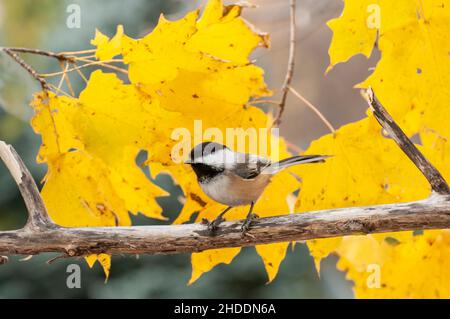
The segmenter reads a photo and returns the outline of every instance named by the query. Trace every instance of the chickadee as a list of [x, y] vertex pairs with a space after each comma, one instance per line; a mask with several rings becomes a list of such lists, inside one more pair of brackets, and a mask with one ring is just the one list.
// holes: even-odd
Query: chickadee
[[209, 230], [214, 231], [223, 220], [223, 215], [235, 206], [250, 205], [250, 209], [241, 229], [244, 234], [247, 231], [251, 223], [257, 216], [252, 212], [255, 203], [270, 182], [272, 176], [284, 169], [291, 166], [299, 164], [324, 162], [324, 160], [330, 156], [316, 155], [295, 156], [273, 163], [269, 159], [255, 155], [234, 152], [224, 145], [213, 142], [204, 142], [194, 147], [190, 153], [189, 159], [185, 163], [191, 165], [197, 177], [197, 179], [202, 189], [209, 197], [218, 202], [228, 206], [218, 217], [211, 222], [207, 222]]

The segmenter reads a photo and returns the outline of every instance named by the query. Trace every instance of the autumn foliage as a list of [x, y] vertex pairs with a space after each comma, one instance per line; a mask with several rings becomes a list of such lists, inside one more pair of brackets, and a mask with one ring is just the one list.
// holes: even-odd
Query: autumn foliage
[[[43, 138], [37, 161], [49, 165], [42, 194], [52, 219], [63, 226], [114, 226], [131, 224], [130, 214], [140, 213], [150, 218], [165, 219], [155, 198], [168, 194], [152, 182], [135, 162], [140, 151], [147, 151], [146, 165], [152, 177], [168, 173], [184, 192], [184, 207], [174, 223], [185, 223], [198, 211], [197, 220], [214, 218], [225, 207], [210, 200], [200, 189], [190, 168], [172, 161], [171, 150], [178, 141], [172, 137], [173, 130], [182, 127], [193, 130], [194, 120], [202, 120], [203, 128], [216, 127], [223, 131], [228, 127], [253, 128], [269, 128], [272, 122], [271, 115], [252, 105], [252, 101], [272, 94], [265, 84], [263, 70], [248, 59], [250, 54], [258, 46], [269, 47], [268, 36], [258, 31], [240, 16], [242, 8], [238, 5], [224, 6], [220, 0], [210, 0], [201, 15], [196, 10], [177, 21], [168, 21], [162, 15], [155, 29], [141, 39], [133, 39], [125, 35], [123, 26], [118, 26], [116, 34], [110, 38], [98, 31], [92, 41], [98, 61], [108, 61], [120, 55], [127, 67], [127, 79], [98, 70], [92, 73], [86, 87], [76, 98], [41, 92], [35, 95], [32, 105], [36, 112], [31, 125]], [[449, 117], [450, 49], [449, 33], [450, 1], [446, 0], [346, 0], [343, 15], [327, 23], [333, 32], [328, 70], [358, 54], [369, 56], [375, 50], [380, 50], [381, 57], [372, 74], [357, 85], [358, 89], [372, 87], [383, 104], [409, 136], [419, 136], [421, 150], [449, 181], [450, 177]], [[420, 200], [430, 195], [430, 188], [425, 179], [391, 139], [385, 136], [369, 110], [367, 116], [313, 142], [306, 153], [335, 155], [324, 164], [294, 167], [276, 176], [256, 205], [255, 210], [260, 217], [322, 209]], [[354, 290], [357, 297], [450, 297], [450, 231], [435, 230], [312, 240], [307, 243], [319, 273], [321, 260], [333, 252], [339, 256], [338, 267], [355, 283]], [[192, 283], [220, 263], [230, 264], [242, 248], [228, 248], [192, 254]], [[256, 246], [271, 282], [275, 278], [290, 242]], [[367, 283], [369, 266], [374, 264], [381, 266], [381, 287], [373, 289]], [[91, 266], [98, 260], [109, 274], [110, 256], [102, 254], [86, 257]], [[248, 208], [233, 209], [226, 219], [244, 219]], [[280, 146], [282, 158], [290, 155], [282, 138], [271, 136], [270, 140]]]

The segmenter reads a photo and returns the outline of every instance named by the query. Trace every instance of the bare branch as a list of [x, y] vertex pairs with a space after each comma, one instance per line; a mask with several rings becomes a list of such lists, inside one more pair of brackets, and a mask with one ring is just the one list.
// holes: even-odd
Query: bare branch
[[325, 116], [319, 111], [317, 107], [316, 107], [298, 92], [293, 88], [289, 85], [288, 88], [293, 94], [310, 108], [321, 120], [328, 128], [332, 134], [335, 134], [335, 130], [331, 123], [327, 120]]
[[50, 77], [61, 75], [82, 69], [88, 67], [95, 66], [99, 66], [107, 68], [124, 74], [128, 74], [128, 71], [116, 66], [108, 64], [109, 63], [113, 63], [117, 62], [122, 63], [122, 61], [120, 60], [95, 61], [94, 61], [87, 59], [78, 59], [78, 58], [75, 60], [80, 61], [87, 62], [85, 64], [71, 68], [66, 71], [61, 71], [45, 74], [41, 74], [40, 76], [45, 78]]
[[450, 197], [436, 194], [423, 201], [397, 204], [349, 208], [263, 218], [256, 220], [249, 231], [250, 236], [241, 236], [241, 222], [224, 222], [215, 236], [211, 236], [206, 227], [201, 224], [194, 224], [159, 226], [111, 227], [65, 228], [60, 227], [32, 232], [16, 231], [0, 232], [0, 254], [19, 254], [32, 255], [44, 252], [58, 252], [70, 256], [81, 256], [93, 253], [128, 254], [168, 254], [198, 252], [203, 250], [230, 247], [240, 247], [279, 242], [295, 241], [351, 235], [412, 230], [450, 228]]
[[0, 159], [3, 161], [10, 172], [19, 189], [24, 200], [29, 214], [28, 222], [25, 228], [38, 229], [51, 228], [55, 227], [48, 214], [35, 182], [27, 168], [20, 157], [12, 146], [8, 145], [2, 141], [0, 141]]
[[381, 125], [395, 141], [402, 150], [412, 161], [427, 179], [431, 186], [433, 191], [442, 194], [450, 194], [450, 188], [441, 174], [425, 157], [417, 148], [396, 123], [380, 102], [379, 102], [371, 88], [363, 91], [363, 95], [367, 100], [373, 111], [375, 117]]
[[279, 108], [278, 113], [273, 122], [272, 126], [278, 126], [281, 122], [281, 118], [283, 114], [285, 107], [288, 91], [289, 93], [289, 86], [292, 80], [294, 71], [295, 61], [295, 47], [296, 29], [295, 14], [296, 4], [296, 0], [290, 0], [290, 42], [288, 64], [287, 71], [285, 79], [281, 90], [282, 92], [282, 96], [281, 100], [279, 104]]
[[11, 50], [7, 48], [3, 48], [3, 51], [10, 56], [21, 66], [34, 78], [38, 81], [40, 82], [41, 86], [44, 91], [50, 91], [50, 87], [49, 86], [43, 77], [42, 77], [29, 65], [21, 58], [15, 53]]
[[55, 58], [61, 61], [73, 61], [73, 57], [68, 57], [66, 54], [62, 53], [55, 53], [50, 51], [46, 51], [38, 49], [24, 48], [10, 47], [6, 47], [8, 48], [0, 48], [6, 51], [7, 50], [20, 53], [27, 53], [31, 54], [38, 55]]
[[[44, 91], [50, 91], [51, 87], [44, 78], [64, 74], [66, 75], [66, 80], [68, 79], [67, 74], [76, 70], [85, 81], [87, 79], [81, 74], [80, 69], [92, 66], [97, 66], [113, 70], [124, 74], [128, 74], [128, 71], [111, 64], [114, 63], [123, 63], [123, 60], [115, 59], [104, 61], [91, 60], [86, 56], [78, 56], [81, 54], [95, 52], [96, 49], [88, 50], [58, 53], [36, 49], [11, 47], [0, 47], [0, 51], [2, 50], [10, 56], [34, 78], [39, 81]], [[38, 55], [57, 59], [60, 63], [65, 61], [75, 65], [75, 67], [58, 72], [47, 74], [39, 74], [28, 64], [20, 57], [15, 53], [22, 53]], [[85, 64], [80, 66], [76, 65], [76, 61], [85, 62]]]

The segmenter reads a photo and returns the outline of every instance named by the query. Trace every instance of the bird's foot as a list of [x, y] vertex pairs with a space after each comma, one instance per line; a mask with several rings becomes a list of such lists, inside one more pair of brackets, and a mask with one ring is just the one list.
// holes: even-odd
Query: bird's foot
[[210, 233], [215, 233], [218, 229], [219, 228], [218, 226], [225, 220], [220, 214], [217, 218], [211, 221], [205, 218], [202, 219], [202, 224], [207, 225], [207, 228]]
[[258, 215], [253, 213], [249, 213], [246, 218], [241, 227], [241, 232], [243, 236], [246, 235], [251, 237], [251, 235], [246, 232], [250, 229], [252, 222], [258, 218], [260, 217]]

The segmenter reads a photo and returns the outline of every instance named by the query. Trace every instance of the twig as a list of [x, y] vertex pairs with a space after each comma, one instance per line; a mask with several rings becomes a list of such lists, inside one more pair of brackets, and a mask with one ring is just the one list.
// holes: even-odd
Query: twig
[[[111, 63], [123, 63], [123, 60], [115, 59], [108, 61], [95, 61], [87, 59], [92, 56], [78, 56], [76, 55], [95, 52], [97, 49], [57, 53], [36, 49], [12, 47], [0, 47], [0, 50], [2, 50], [13, 58], [18, 63], [32, 75], [35, 79], [39, 81], [44, 91], [50, 91], [50, 85], [45, 81], [45, 77], [57, 76], [66, 73], [65, 78], [70, 91], [73, 91], [67, 74], [68, 72], [77, 71], [85, 82], [87, 82], [87, 80], [79, 70], [86, 67], [96, 65], [116, 71], [124, 74], [128, 74], [128, 71], [116, 66], [108, 64]], [[48, 74], [39, 74], [29, 65], [14, 52], [20, 53], [24, 53], [44, 56], [54, 58], [61, 62], [65, 61], [73, 64], [77, 67], [70, 69], [67, 68], [61, 72], [57, 72]], [[77, 66], [75, 62], [78, 61], [87, 62], [85, 65]]]
[[287, 71], [285, 79], [281, 90], [282, 94], [281, 100], [279, 104], [279, 108], [278, 113], [273, 122], [272, 126], [278, 126], [281, 122], [281, 118], [283, 114], [285, 107], [287, 96], [289, 90], [289, 86], [292, 81], [295, 63], [295, 47], [296, 27], [295, 16], [296, 0], [290, 0], [290, 42], [288, 64]]
[[50, 51], [46, 51], [37, 49], [23, 48], [10, 47], [6, 48], [1, 48], [6, 51], [7, 50], [15, 52], [32, 54], [45, 56], [55, 58], [59, 60], [62, 60], [69, 61], [73, 60], [73, 57], [68, 56], [62, 53], [55, 53]]
[[[78, 73], [85, 83], [86, 84], [88, 84], [88, 81], [86, 77], [80, 69], [76, 69], [77, 73]], [[78, 65], [75, 61], [73, 64], [77, 67]]]
[[317, 115], [333, 134], [336, 132], [334, 128], [331, 124], [321, 112], [310, 102], [305, 98], [298, 92], [293, 88], [290, 86], [288, 86], [289, 90], [299, 99], [304, 103]]
[[88, 67], [96, 65], [100, 65], [100, 66], [114, 70], [128, 75], [128, 71], [125, 70], [115, 66], [107, 64], [107, 63], [112, 62], [119, 62], [115, 60], [107, 61], [93, 61], [87, 60], [91, 62], [66, 70], [68, 71], [62, 71], [51, 73], [44, 74], [40, 74], [41, 77], [52, 77], [64, 74], [65, 72], [67, 73], [78, 70]]
[[86, 49], [88, 50], [72, 51], [68, 51], [60, 52], [60, 54], [67, 55], [78, 55], [83, 54], [96, 52], [98, 50], [96, 49]]
[[[62, 85], [64, 81], [65, 76], [65, 72], [60, 79], [60, 80], [57, 87], [59, 89], [61, 89]], [[63, 69], [67, 70], [69, 68], [69, 64], [67, 63], [65, 68]]]
[[299, 154], [303, 153], [304, 151], [303, 149], [296, 145], [285, 139], [285, 143], [288, 148], [289, 149], [290, 149], [298, 153]]
[[254, 101], [249, 101], [248, 103], [249, 105], [256, 104], [274, 104], [278, 106], [280, 102], [279, 101], [271, 100], [252, 100]]
[[40, 82], [41, 86], [44, 91], [50, 91], [50, 88], [44, 78], [39, 75], [36, 71], [14, 52], [7, 48], [3, 48], [3, 51], [7, 54], [12, 58], [21, 66], [34, 78], [38, 81]]
[[430, 184], [433, 191], [440, 194], [450, 194], [450, 190], [448, 185], [443, 177], [440, 173], [425, 157], [411, 141], [397, 124], [376, 97], [372, 89], [362, 90], [362, 94], [366, 99], [369, 105], [372, 109], [375, 117], [381, 125], [395, 141], [402, 150], [418, 168], [426, 178]]
[[74, 97], [60, 88], [52, 84], [49, 84], [50, 88], [54, 89], [55, 91], [56, 92], [64, 95], [68, 97]]
[[48, 215], [48, 214], [35, 182], [27, 168], [20, 157], [12, 146], [8, 145], [2, 141], [0, 141], [0, 158], [5, 164], [18, 187], [25, 202], [29, 215], [28, 221], [25, 227], [26, 230], [31, 229], [51, 229], [55, 226]]
[[70, 66], [70, 62], [68, 61], [66, 61], [66, 66], [64, 66], [64, 64], [61, 60], [60, 62], [61, 67], [64, 71], [64, 75], [63, 73], [62, 79], [65, 79], [67, 87], [68, 87], [69, 91], [72, 96], [75, 96], [75, 93], [72, 86], [68, 72], [69, 66]]

